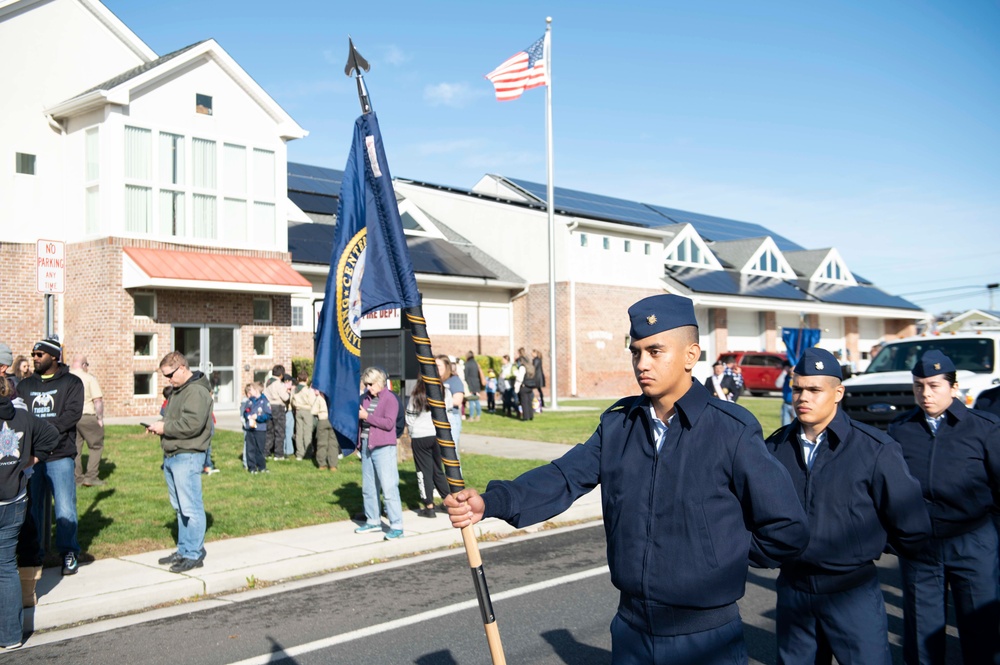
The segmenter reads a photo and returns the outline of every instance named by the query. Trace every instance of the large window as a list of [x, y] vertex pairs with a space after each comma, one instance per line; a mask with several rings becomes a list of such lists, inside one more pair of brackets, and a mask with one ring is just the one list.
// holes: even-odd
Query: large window
[[153, 207], [151, 182], [152, 178], [152, 133], [149, 129], [125, 126], [125, 154], [124, 175], [126, 183], [125, 188], [125, 203], [124, 218], [126, 231], [139, 234], [150, 234], [152, 230]]

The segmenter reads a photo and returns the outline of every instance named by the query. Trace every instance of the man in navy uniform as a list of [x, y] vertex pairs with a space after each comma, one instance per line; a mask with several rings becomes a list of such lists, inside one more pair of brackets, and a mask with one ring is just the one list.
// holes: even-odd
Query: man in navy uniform
[[981, 392], [976, 401], [974, 407], [975, 409], [987, 411], [999, 417], [1000, 417], [1000, 386]]
[[471, 525], [486, 517], [498, 517], [519, 528], [549, 519], [567, 509], [574, 500], [601, 484], [611, 581], [621, 592], [617, 614], [612, 623], [612, 662], [616, 665], [675, 663], [747, 663], [747, 654], [737, 600], [744, 595], [748, 558], [760, 563], [783, 561], [800, 553], [808, 543], [808, 525], [787, 472], [766, 450], [757, 420], [742, 407], [714, 398], [690, 375], [701, 353], [693, 305], [689, 299], [673, 295], [659, 295], [640, 300], [629, 309], [632, 367], [642, 395], [621, 399], [602, 415], [598, 428], [590, 438], [550, 464], [529, 471], [512, 481], [492, 481], [482, 495], [468, 487], [445, 500], [454, 527]]
[[795, 367], [791, 399], [797, 418], [767, 438], [767, 448], [788, 469], [809, 519], [810, 544], [801, 555], [782, 564], [777, 583], [777, 627], [778, 665], [813, 665], [819, 653], [831, 651], [839, 663], [882, 665], [891, 664], [885, 607], [873, 560], [880, 556], [888, 542], [901, 552], [915, 553], [930, 535], [931, 527], [918, 481], [910, 475], [899, 444], [881, 431], [852, 420], [838, 408], [844, 394], [840, 364], [829, 351], [809, 347]]

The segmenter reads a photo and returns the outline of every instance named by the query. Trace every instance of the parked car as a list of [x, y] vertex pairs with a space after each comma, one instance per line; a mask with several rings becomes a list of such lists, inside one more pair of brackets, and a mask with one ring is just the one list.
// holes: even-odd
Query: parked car
[[744, 381], [744, 391], [755, 395], [764, 394], [768, 392], [780, 390], [779, 378], [782, 374], [783, 365], [787, 359], [786, 354], [774, 352], [742, 351], [731, 351], [720, 354], [718, 359], [727, 364], [734, 361], [741, 370]]
[[970, 408], [981, 391], [1000, 384], [1000, 369], [997, 362], [1000, 357], [1000, 334], [979, 332], [934, 335], [924, 335], [887, 342], [864, 372], [844, 382], [846, 390], [842, 408], [853, 419], [885, 429], [892, 420], [915, 406], [911, 370], [922, 354], [929, 350], [940, 350], [956, 364], [960, 399]]

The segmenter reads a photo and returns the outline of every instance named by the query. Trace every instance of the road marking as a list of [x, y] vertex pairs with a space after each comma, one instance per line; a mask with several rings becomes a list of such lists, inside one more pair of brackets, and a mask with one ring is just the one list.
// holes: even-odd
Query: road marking
[[[428, 620], [439, 618], [443, 615], [470, 610], [478, 607], [478, 600], [471, 600], [441, 608], [319, 640], [235, 662], [229, 665], [265, 665], [356, 640], [384, 633]], [[491, 595], [494, 602], [529, 594], [557, 586], [574, 582], [609, 573], [609, 569], [607, 565], [573, 574]]]

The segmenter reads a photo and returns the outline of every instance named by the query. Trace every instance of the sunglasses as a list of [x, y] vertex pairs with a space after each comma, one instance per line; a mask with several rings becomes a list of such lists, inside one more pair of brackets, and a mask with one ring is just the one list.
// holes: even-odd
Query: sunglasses
[[41, 358], [48, 354], [46, 354], [43, 352], [32, 352], [32, 357]]
[[164, 372], [163, 374], [164, 378], [169, 379], [178, 371], [179, 367], [174, 369], [169, 373]]

